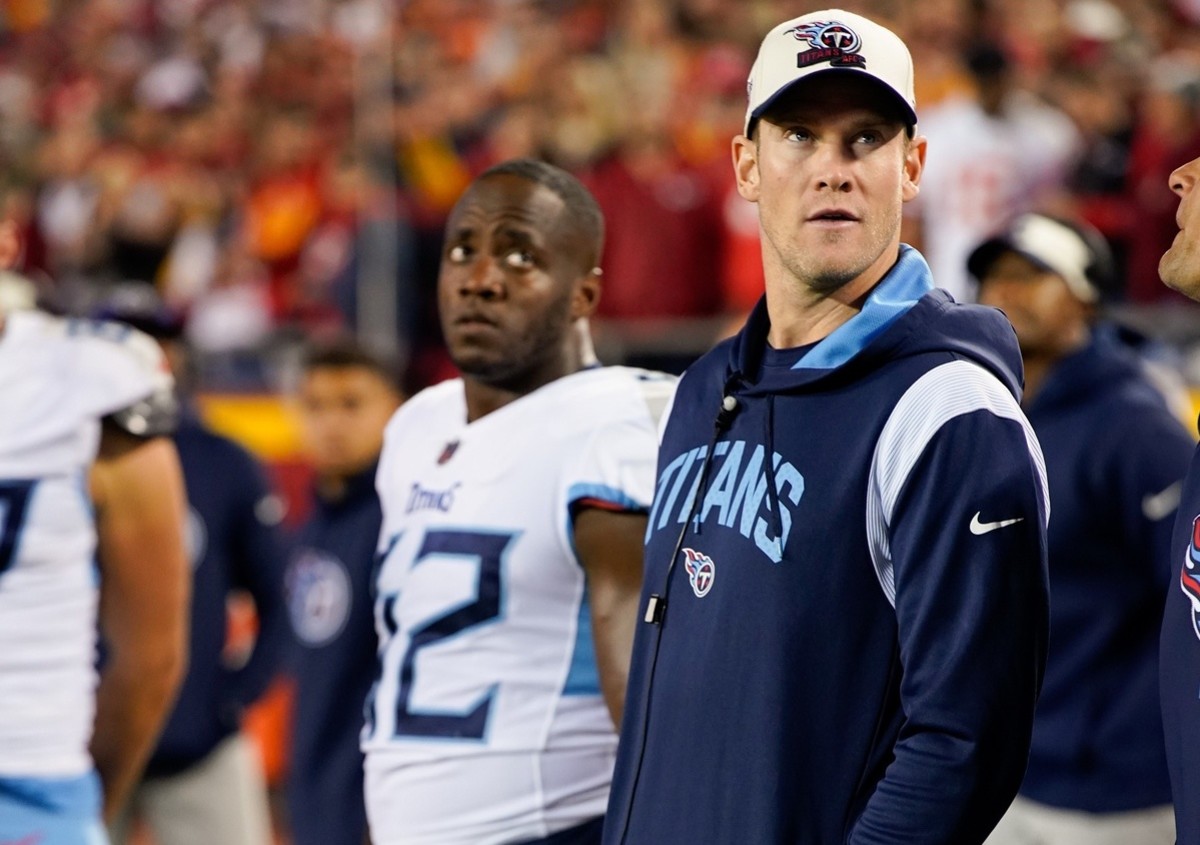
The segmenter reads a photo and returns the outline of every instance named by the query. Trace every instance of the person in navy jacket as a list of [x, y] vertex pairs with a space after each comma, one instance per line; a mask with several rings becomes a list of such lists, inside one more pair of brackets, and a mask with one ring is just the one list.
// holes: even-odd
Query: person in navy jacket
[[382, 514], [374, 482], [384, 429], [401, 398], [394, 376], [383, 362], [348, 341], [311, 348], [305, 359], [299, 393], [300, 418], [307, 452], [315, 474], [311, 513], [297, 533], [285, 583], [295, 643], [290, 667], [296, 684], [287, 793], [288, 812], [293, 845], [362, 845], [366, 840], [366, 815], [363, 796], [363, 756], [359, 749], [365, 702], [376, 672], [376, 635], [373, 618], [371, 584]]
[[972, 252], [967, 266], [980, 283], [979, 302], [1003, 309], [1016, 330], [1025, 366], [1024, 408], [1044, 450], [1055, 515], [1048, 529], [1051, 597], [1051, 633], [1045, 680], [1035, 719], [1030, 762], [1020, 795], [987, 844], [1012, 845], [1033, 841], [1054, 845], [1128, 843], [1172, 845], [1176, 838], [1158, 695], [1158, 643], [1164, 599], [1170, 580], [1169, 542], [1193, 440], [1173, 414], [1143, 363], [1108, 324], [1095, 324], [1096, 306], [1115, 269], [1101, 234], [1082, 224], [1029, 213]]
[[828, 9], [780, 24], [766, 36], [751, 73], [745, 133], [732, 141], [738, 191], [759, 209], [766, 291], [742, 330], [691, 366], [680, 381], [663, 433], [645, 554], [644, 624], [639, 625], [604, 840], [608, 844], [654, 842], [975, 845], [983, 841], [1016, 796], [1025, 768], [1048, 639], [1047, 495], [1041, 450], [1020, 406], [1021, 362], [1013, 329], [997, 310], [957, 304], [934, 284], [922, 255], [900, 242], [901, 205], [917, 195], [927, 144], [916, 132], [911, 57], [901, 39], [865, 17]]
[[[182, 420], [174, 438], [183, 471], [188, 503], [185, 539], [192, 566], [192, 589], [189, 666], [177, 699], [130, 803], [129, 812], [114, 825], [113, 842], [122, 843], [131, 839], [131, 821], [141, 816], [162, 845], [220, 842], [230, 845], [259, 845], [271, 836], [267, 788], [259, 755], [241, 729], [242, 713], [266, 691], [284, 656], [288, 635], [282, 583], [286, 554], [279, 526], [284, 510], [256, 459], [239, 445], [209, 429], [186, 399], [190, 387], [188, 357], [181, 316], [163, 307], [150, 289], [117, 295], [102, 314], [130, 323], [159, 340], [184, 395]], [[259, 628], [251, 651], [233, 662], [227, 653], [228, 601], [239, 594], [252, 598]]]
[[[1160, 688], [1165, 742], [1176, 818], [1177, 840], [1180, 845], [1200, 844], [1200, 526], [1200, 451], [1194, 453], [1186, 478], [1174, 528], [1170, 554], [1171, 582], [1166, 602], [1160, 645]], [[1176, 219], [1180, 230], [1159, 263], [1159, 274], [1165, 285], [1200, 302], [1200, 204], [1195, 190], [1200, 176], [1200, 157], [1177, 168], [1170, 176], [1169, 186], [1180, 198]]]

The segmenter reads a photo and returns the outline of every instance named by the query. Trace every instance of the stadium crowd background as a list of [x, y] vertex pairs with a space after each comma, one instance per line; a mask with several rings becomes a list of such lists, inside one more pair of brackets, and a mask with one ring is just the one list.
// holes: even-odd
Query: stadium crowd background
[[[533, 154], [583, 176], [606, 211], [605, 292], [596, 329], [602, 357], [676, 369], [707, 348], [761, 293], [756, 212], [735, 193], [728, 150], [745, 110], [745, 79], [758, 42], [769, 26], [815, 7], [793, 0], [0, 0], [0, 168], [4, 213], [20, 221], [27, 243], [20, 274], [52, 310], [94, 315], [153, 289], [186, 326], [202, 394], [249, 394], [245, 402], [212, 406], [212, 418], [273, 461], [283, 488], [299, 489], [299, 475], [288, 475], [288, 429], [269, 398], [283, 392], [302, 341], [349, 331], [406, 363], [410, 388], [432, 383], [451, 373], [438, 339], [433, 296], [445, 215], [474, 175], [500, 160]], [[846, 0], [841, 6], [889, 22], [914, 49], [919, 113], [977, 96], [968, 58], [988, 46], [1007, 54], [1017, 87], [1074, 127], [1068, 163], [1047, 175], [1027, 204], [1088, 219], [1110, 238], [1120, 268], [1109, 301], [1130, 322], [1168, 342], [1191, 385], [1200, 385], [1200, 311], [1159, 284], [1156, 263], [1175, 233], [1176, 200], [1165, 184], [1172, 168], [1200, 154], [1200, 0]], [[0, 287], [19, 297], [22, 279], [8, 277]], [[921, 245], [921, 227], [914, 218], [910, 240]]]
[[[600, 344], [614, 357], [687, 357], [705, 349], [725, 317], [743, 312], [759, 292], [756, 213], [733, 192], [728, 143], [743, 116], [746, 73], [758, 39], [769, 25], [812, 6], [795, 0], [562, 0], [4, 0], [0, 63], [0, 169], [6, 183], [5, 211], [23, 221], [28, 245], [22, 270], [61, 310], [92, 312], [122, 283], [152, 285], [183, 315], [201, 360], [206, 390], [277, 389], [279, 351], [302, 336], [348, 328], [405, 357], [417, 386], [444, 376], [431, 302], [444, 216], [471, 176], [498, 160], [532, 153], [582, 174], [605, 206], [609, 228]], [[1036, 205], [1081, 214], [1112, 238], [1124, 269], [1113, 299], [1142, 306], [1170, 303], [1151, 324], [1185, 341], [1200, 333], [1192, 309], [1157, 283], [1156, 262], [1175, 231], [1166, 174], [1200, 149], [1200, 4], [1192, 0], [879, 0], [842, 4], [889, 21], [915, 47], [921, 115], [973, 92], [966, 56], [984, 41], [1008, 53], [1018, 86], [1066, 115], [1077, 129], [1070, 166], [1045, 177]], [[929, 157], [944, 155], [934, 138]]]

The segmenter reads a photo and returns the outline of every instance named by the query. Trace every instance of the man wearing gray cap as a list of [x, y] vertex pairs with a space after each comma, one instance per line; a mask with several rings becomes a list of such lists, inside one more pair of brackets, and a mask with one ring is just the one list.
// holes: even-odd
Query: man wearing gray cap
[[663, 431], [645, 555], [645, 585], [604, 841], [608, 843], [907, 843], [967, 845], [984, 841], [1017, 792], [1025, 767], [1047, 640], [1046, 525], [1049, 509], [1040, 447], [1019, 406], [1021, 363], [1013, 330], [996, 310], [957, 304], [934, 285], [923, 257], [900, 241], [901, 208], [918, 193], [927, 143], [917, 134], [911, 57], [899, 37], [867, 18], [828, 9], [781, 24], [766, 35], [751, 73], [745, 133], [732, 140], [733, 161], [740, 195], [758, 205], [766, 292], [741, 332], [695, 363], [681, 380]]
[[1096, 303], [1115, 270], [1103, 237], [1089, 226], [1028, 213], [971, 252], [967, 268], [979, 281], [980, 303], [1001, 307], [1015, 328], [1025, 363], [1026, 387], [1023, 406], [1044, 449], [1055, 511], [1048, 532], [1052, 604], [1051, 634], [1045, 679], [1035, 718], [1030, 763], [1018, 798], [989, 840], [987, 845], [1125, 845], [1173, 845], [1175, 833], [1158, 695], [1158, 643], [1163, 601], [1172, 578], [1169, 550], [1172, 528], [1193, 441], [1151, 380], [1146, 365], [1129, 349], [1114, 326], [1095, 322]]

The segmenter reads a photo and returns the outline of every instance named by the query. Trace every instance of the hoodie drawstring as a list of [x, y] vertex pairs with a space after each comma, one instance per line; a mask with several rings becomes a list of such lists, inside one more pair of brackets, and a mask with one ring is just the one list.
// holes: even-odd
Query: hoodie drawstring
[[767, 480], [767, 495], [771, 514], [772, 530], [781, 554], [783, 539], [781, 513], [775, 471], [775, 454], [773, 437], [774, 425], [775, 394], [769, 393], [767, 397], [766, 432], [765, 431], [766, 453], [765, 459]]
[[661, 593], [651, 594], [643, 620], [649, 623], [661, 625], [665, 612], [667, 599], [671, 586], [671, 577], [681, 552], [690, 524], [696, 519], [695, 534], [702, 534], [702, 523], [696, 518], [706, 494], [716, 446], [724, 432], [729, 429], [740, 407], [734, 392], [740, 384], [740, 376], [735, 374], [726, 381], [719, 410], [714, 420], [713, 433], [704, 455], [703, 462], [688, 513], [682, 524], [672, 556], [668, 564]]
[[707, 450], [698, 480], [696, 496], [692, 503], [691, 512], [685, 524], [696, 518], [695, 533], [702, 534], [702, 520], [696, 519], [698, 510], [708, 491], [709, 475], [716, 448], [722, 434], [730, 428], [736, 415], [741, 408], [735, 392], [741, 385], [740, 374], [735, 373], [727, 378], [722, 393], [721, 403], [714, 421], [713, 433]]

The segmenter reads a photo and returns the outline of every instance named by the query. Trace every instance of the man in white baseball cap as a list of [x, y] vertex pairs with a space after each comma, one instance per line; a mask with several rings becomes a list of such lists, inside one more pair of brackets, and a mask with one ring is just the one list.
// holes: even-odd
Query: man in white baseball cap
[[758, 206], [766, 293], [740, 332], [692, 365], [682, 377], [662, 431], [655, 498], [646, 534], [643, 620], [635, 639], [621, 739], [603, 840], [607, 844], [652, 842], [980, 845], [1011, 803], [1023, 776], [1048, 635], [1045, 528], [1049, 508], [1039, 446], [1019, 406], [1021, 362], [1012, 328], [997, 310], [957, 304], [934, 284], [922, 255], [900, 241], [902, 206], [917, 196], [928, 146], [917, 132], [911, 56], [897, 35], [864, 17], [829, 9], [784, 22], [766, 35], [751, 73], [745, 130], [731, 142], [738, 193]]

